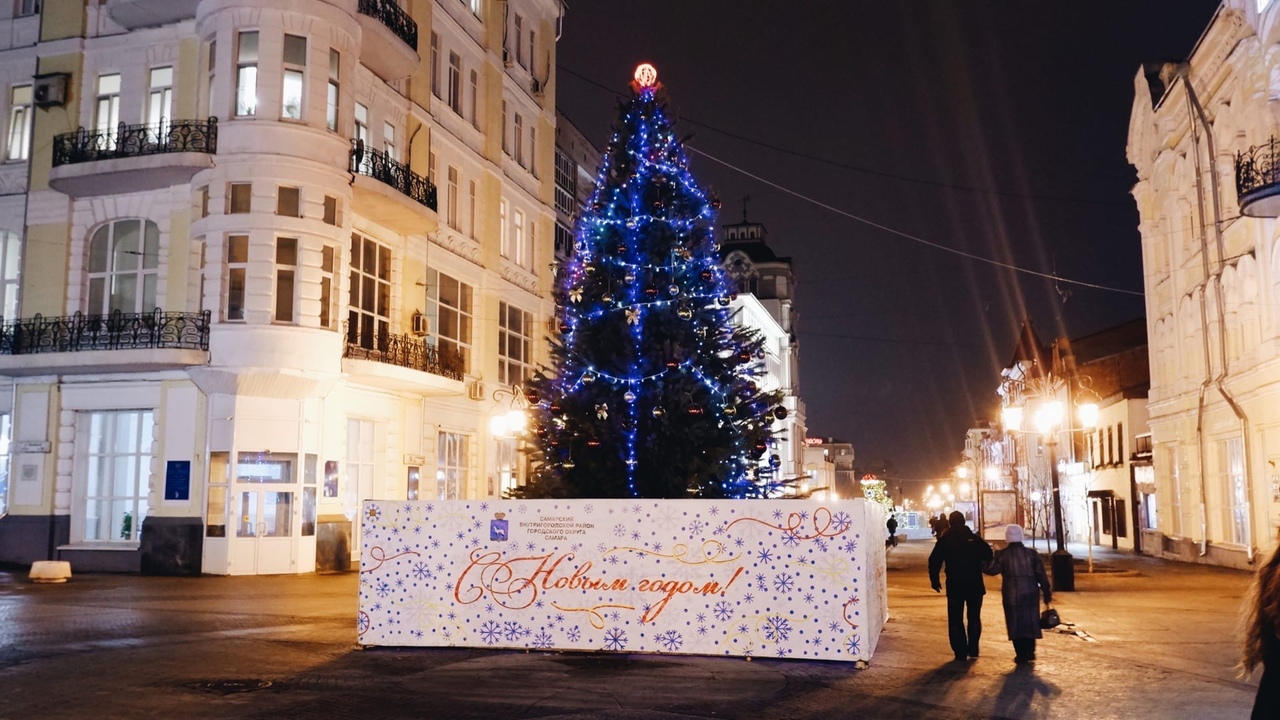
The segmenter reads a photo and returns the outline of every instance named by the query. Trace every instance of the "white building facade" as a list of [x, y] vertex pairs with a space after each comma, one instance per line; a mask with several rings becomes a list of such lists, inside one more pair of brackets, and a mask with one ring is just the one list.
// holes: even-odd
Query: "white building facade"
[[1255, 0], [1225, 0], [1185, 63], [1145, 68], [1136, 77], [1127, 153], [1139, 176], [1132, 192], [1140, 215], [1152, 380], [1149, 403], [1156, 527], [1142, 542], [1144, 552], [1206, 563], [1244, 567], [1275, 546], [1280, 520], [1280, 292], [1280, 226], [1277, 221], [1274, 138], [1280, 87], [1280, 4]]
[[10, 481], [0, 494], [0, 561], [69, 560], [76, 569], [174, 573], [265, 574], [348, 568], [358, 553], [363, 499], [494, 498], [520, 479], [516, 440], [489, 434], [488, 415], [505, 411], [492, 390], [521, 382], [545, 356], [553, 234], [554, 57], [563, 8], [557, 0], [397, 2], [392, 0], [45, 0], [31, 17], [0, 18], [11, 45], [1, 56], [8, 161], [0, 171], [5, 321], [0, 336], [0, 431], [8, 431]]

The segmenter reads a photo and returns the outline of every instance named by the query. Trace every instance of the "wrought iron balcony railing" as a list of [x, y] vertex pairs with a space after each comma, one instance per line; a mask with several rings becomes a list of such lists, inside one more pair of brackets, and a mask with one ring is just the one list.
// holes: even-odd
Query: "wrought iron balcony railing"
[[344, 321], [344, 327], [347, 337], [343, 354], [344, 358], [368, 360], [421, 371], [455, 380], [462, 380], [464, 375], [462, 357], [455, 351], [442, 349], [427, 343], [424, 337], [386, 333], [359, 333], [352, 330], [349, 321]]
[[359, 0], [357, 12], [377, 19], [408, 45], [416, 52], [418, 48], [418, 25], [407, 12], [401, 8], [395, 0]]
[[1248, 194], [1276, 185], [1280, 182], [1280, 146], [1274, 136], [1265, 144], [1252, 147], [1247, 151], [1238, 153], [1235, 160], [1236, 186], [1237, 194], [1242, 206], [1249, 203]]
[[210, 311], [195, 313], [163, 312], [157, 309], [149, 313], [123, 313], [117, 310], [108, 315], [88, 315], [78, 312], [71, 316], [46, 318], [40, 315], [29, 318], [0, 322], [0, 355], [17, 355], [82, 351], [169, 348], [209, 350]]
[[217, 119], [212, 117], [205, 120], [163, 121], [156, 125], [129, 125], [121, 123], [116, 130], [88, 130], [84, 128], [55, 136], [54, 140], [52, 166], [57, 166], [91, 161], [183, 152], [216, 153], [217, 137]]
[[362, 140], [352, 140], [349, 168], [350, 172], [368, 176], [392, 187], [433, 211], [437, 210], [437, 189], [431, 181], [413, 172], [405, 165], [389, 157], [386, 153], [366, 148]]

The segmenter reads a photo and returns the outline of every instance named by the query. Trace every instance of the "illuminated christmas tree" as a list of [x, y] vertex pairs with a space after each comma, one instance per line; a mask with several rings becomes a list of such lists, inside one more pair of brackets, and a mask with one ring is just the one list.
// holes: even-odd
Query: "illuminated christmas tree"
[[515, 494], [531, 497], [757, 497], [778, 494], [771, 422], [786, 415], [779, 392], [762, 392], [756, 379], [762, 371], [762, 341], [755, 332], [733, 326], [728, 308], [733, 294], [719, 263], [714, 231], [716, 201], [706, 195], [689, 172], [686, 154], [673, 134], [653, 67], [641, 64], [636, 73], [631, 102], [624, 103], [597, 176], [594, 194], [580, 212], [572, 257], [558, 270], [556, 297], [558, 308], [550, 369], [531, 380], [525, 393], [531, 404], [535, 443], [533, 479]]

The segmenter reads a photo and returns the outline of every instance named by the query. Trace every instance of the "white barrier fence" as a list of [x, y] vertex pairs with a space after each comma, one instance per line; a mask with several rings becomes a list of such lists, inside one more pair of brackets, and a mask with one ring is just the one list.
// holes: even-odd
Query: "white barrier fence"
[[359, 644], [369, 646], [455, 646], [777, 657], [849, 661], [870, 660], [887, 615], [884, 512], [862, 499], [827, 503], [804, 500], [541, 500], [367, 501], [364, 506], [358, 617]]

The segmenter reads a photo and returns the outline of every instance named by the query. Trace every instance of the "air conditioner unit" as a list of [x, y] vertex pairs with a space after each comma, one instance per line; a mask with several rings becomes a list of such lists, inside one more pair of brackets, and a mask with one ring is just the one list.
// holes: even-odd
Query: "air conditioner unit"
[[67, 91], [70, 75], [66, 73], [49, 73], [33, 76], [33, 101], [36, 106], [44, 108], [65, 106], [67, 99]]
[[544, 92], [544, 86], [542, 82], [535, 78], [532, 78], [530, 83], [531, 91], [533, 95], [541, 97]]
[[411, 322], [411, 333], [418, 336], [427, 336], [430, 332], [430, 327], [429, 318], [419, 313], [415, 313], [412, 317]]
[[478, 380], [470, 383], [467, 388], [468, 392], [468, 397], [472, 400], [480, 401], [485, 399], [485, 388], [483, 382]]

